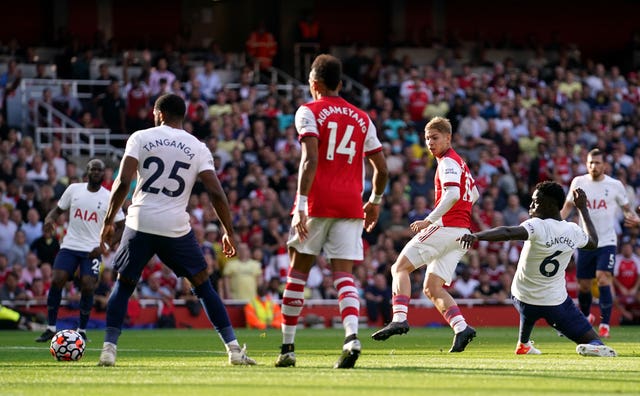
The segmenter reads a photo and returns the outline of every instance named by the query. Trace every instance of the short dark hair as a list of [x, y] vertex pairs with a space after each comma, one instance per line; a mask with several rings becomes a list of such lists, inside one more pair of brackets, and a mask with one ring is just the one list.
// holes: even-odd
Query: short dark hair
[[105, 166], [104, 162], [100, 159], [94, 158], [87, 162], [86, 168], [88, 172], [90, 170], [92, 166], [96, 165], [100, 167], [103, 171], [105, 167]]
[[551, 203], [555, 204], [559, 210], [563, 207], [566, 197], [563, 187], [559, 184], [555, 182], [551, 181], [545, 181], [537, 184], [536, 188], [540, 194], [546, 198], [549, 198]]
[[337, 89], [340, 82], [341, 82], [342, 66], [341, 61], [337, 58], [331, 55], [325, 54], [321, 54], [316, 57], [311, 67], [312, 77], [316, 80], [323, 82], [328, 89], [332, 91]]
[[186, 111], [186, 105], [184, 101], [180, 96], [170, 93], [161, 96], [157, 99], [154, 106], [156, 110], [162, 113], [167, 121], [183, 121]]
[[597, 156], [603, 156], [604, 158], [604, 152], [599, 148], [594, 148], [588, 152], [588, 156], [592, 156], [590, 157]]

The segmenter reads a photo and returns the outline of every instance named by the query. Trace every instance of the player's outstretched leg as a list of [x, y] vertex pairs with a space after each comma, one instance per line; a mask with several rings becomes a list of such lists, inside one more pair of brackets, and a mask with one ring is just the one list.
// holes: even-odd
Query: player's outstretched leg
[[372, 334], [372, 337], [374, 340], [383, 341], [394, 335], [400, 335], [404, 334], [408, 332], [410, 328], [407, 320], [400, 322], [391, 322], [381, 329]]
[[455, 334], [452, 346], [449, 352], [451, 353], [456, 352], [460, 352], [464, 351], [466, 347], [473, 339], [476, 335], [475, 329], [468, 325], [465, 329], [460, 332]]
[[520, 355], [530, 354], [531, 355], [539, 355], [543, 353], [538, 349], [533, 346], [534, 342], [530, 340], [526, 343], [518, 342], [515, 352], [515, 354]]
[[578, 344], [576, 348], [576, 352], [582, 356], [605, 357], [616, 357], [617, 355], [616, 351], [609, 347], [605, 345], [600, 344]]

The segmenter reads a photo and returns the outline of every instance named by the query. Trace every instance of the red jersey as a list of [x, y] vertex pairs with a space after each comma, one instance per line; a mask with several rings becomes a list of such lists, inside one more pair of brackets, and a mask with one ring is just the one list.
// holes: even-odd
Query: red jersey
[[342, 97], [324, 97], [299, 107], [295, 116], [295, 124], [300, 138], [309, 137], [318, 138], [318, 164], [314, 180], [308, 195], [308, 216], [313, 217], [336, 218], [364, 218], [362, 200], [364, 173], [364, 157], [382, 151], [382, 146], [377, 137], [376, 128], [366, 113], [341, 98]]
[[631, 258], [626, 258], [621, 255], [616, 256], [616, 261], [614, 271], [614, 275], [619, 282], [626, 288], [628, 289], [634, 286], [637, 280], [640, 275], [640, 261], [634, 254]]
[[460, 191], [460, 197], [456, 203], [443, 215], [439, 222], [442, 226], [449, 227], [471, 228], [471, 211], [473, 203], [472, 193], [475, 182], [467, 165], [451, 147], [443, 156], [437, 159], [438, 163], [437, 170], [435, 177], [435, 206], [437, 207], [440, 202], [444, 187], [459, 187]]

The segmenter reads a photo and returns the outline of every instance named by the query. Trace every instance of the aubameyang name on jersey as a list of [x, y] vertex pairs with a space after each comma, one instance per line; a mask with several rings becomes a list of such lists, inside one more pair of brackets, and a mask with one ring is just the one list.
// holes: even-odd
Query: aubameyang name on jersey
[[320, 112], [317, 121], [321, 127], [325, 121], [327, 117], [333, 114], [340, 114], [348, 116], [354, 119], [361, 129], [363, 133], [367, 133], [367, 126], [365, 120], [355, 111], [347, 107], [337, 106], [328, 106], [330, 107], [323, 108]]
[[575, 241], [572, 240], [563, 236], [558, 236], [553, 238], [549, 239], [545, 242], [546, 247], [551, 247], [555, 245], [562, 244], [566, 244], [569, 248], [574, 249], [575, 245]]
[[175, 140], [167, 139], [156, 139], [155, 141], [151, 141], [145, 144], [143, 147], [146, 151], [151, 151], [158, 147], [172, 147], [182, 151], [186, 155], [191, 159], [193, 159], [195, 155], [192, 151], [192, 149], [184, 143]]

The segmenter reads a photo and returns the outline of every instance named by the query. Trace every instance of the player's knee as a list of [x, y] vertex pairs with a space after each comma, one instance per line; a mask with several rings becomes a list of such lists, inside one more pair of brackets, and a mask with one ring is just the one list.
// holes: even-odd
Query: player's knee
[[596, 278], [597, 278], [597, 283], [599, 287], [612, 285], [611, 284], [611, 279], [608, 275], [607, 273], [599, 273]]
[[439, 296], [439, 291], [443, 289], [442, 288], [436, 285], [434, 285], [426, 284], [423, 290], [424, 295], [431, 300], [433, 300], [438, 294]]
[[391, 270], [392, 275], [394, 275], [399, 274], [404, 272], [408, 273], [412, 272], [414, 268], [413, 267], [406, 259], [398, 259], [398, 261], [397, 261], [392, 265]]
[[204, 270], [190, 277], [189, 276], [189, 280], [194, 288], [195, 287], [196, 287], [208, 280], [208, 275], [206, 270]]
[[82, 294], [85, 295], [90, 295], [94, 293], [95, 289], [95, 282], [93, 281], [87, 281], [83, 279], [80, 289]]
[[52, 279], [52, 285], [60, 289], [64, 287], [66, 282], [67, 282], [67, 278], [66, 273], [54, 273]]

